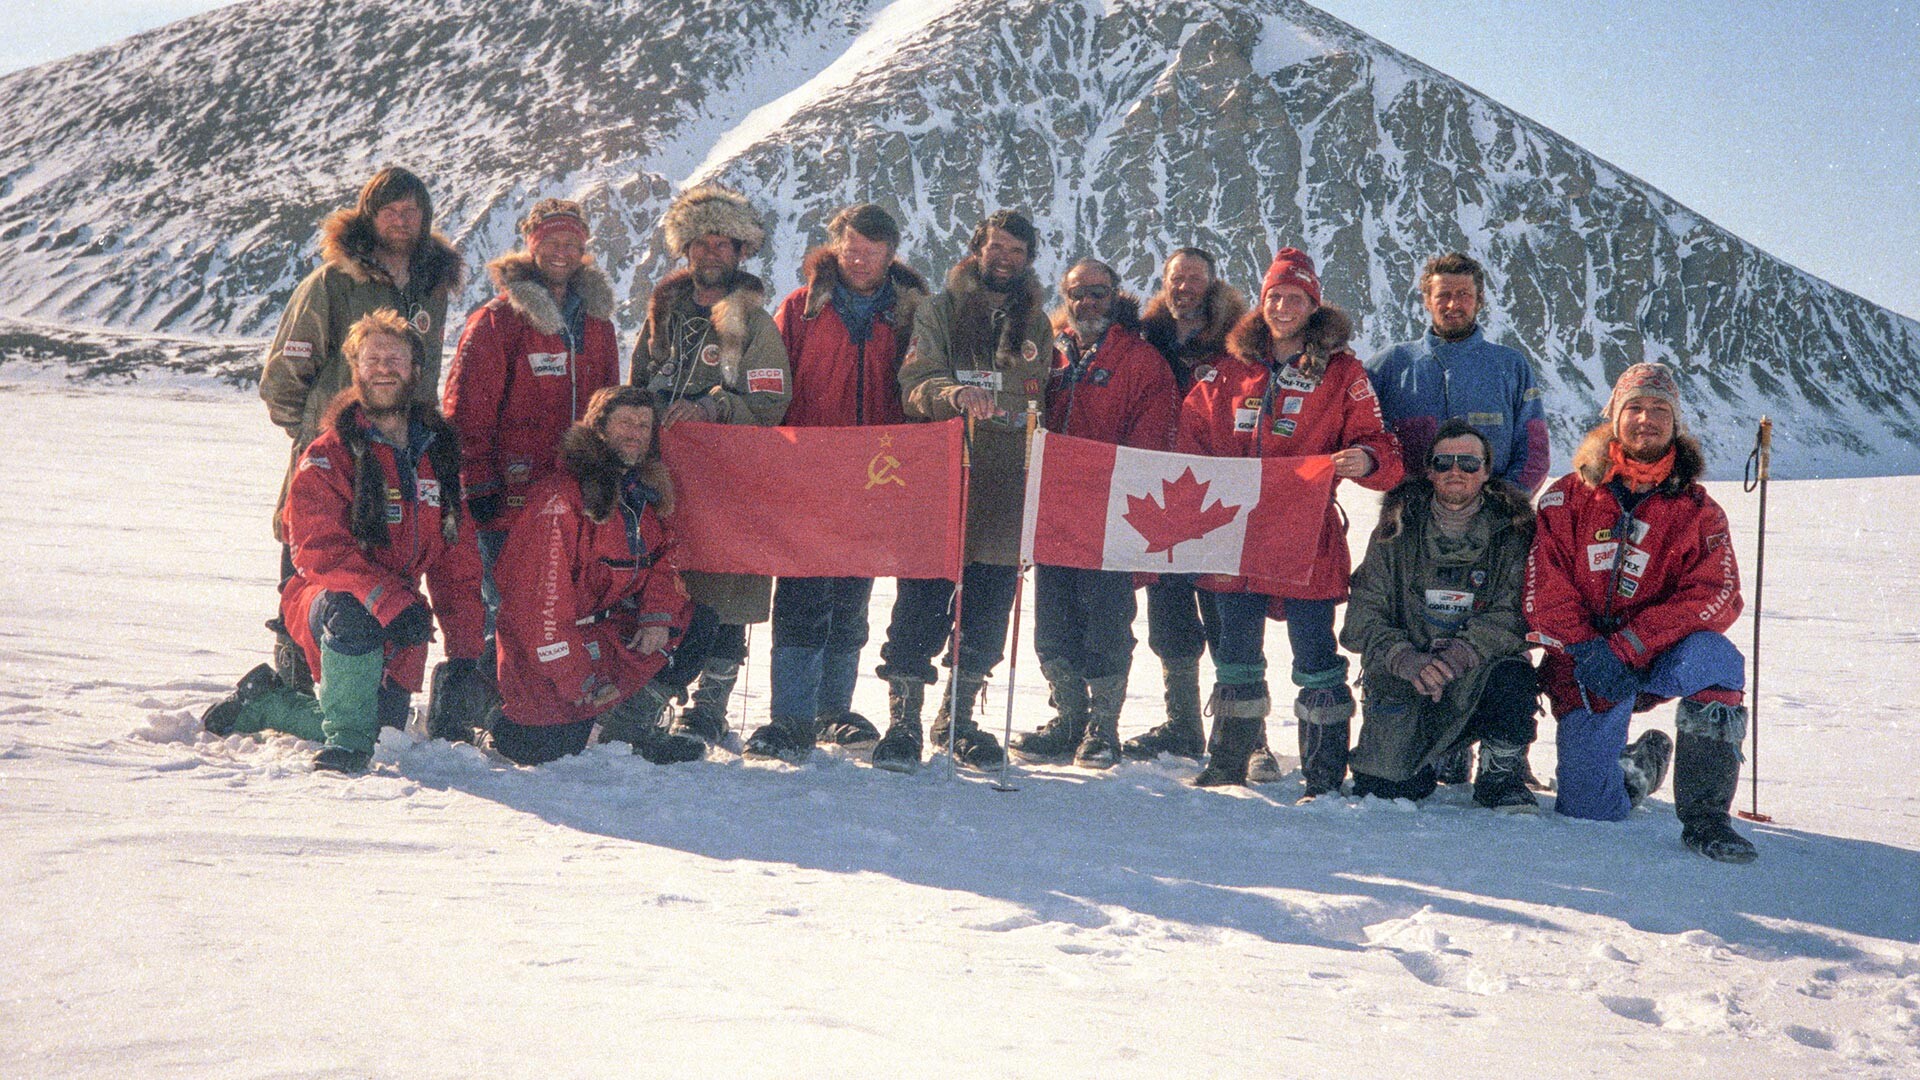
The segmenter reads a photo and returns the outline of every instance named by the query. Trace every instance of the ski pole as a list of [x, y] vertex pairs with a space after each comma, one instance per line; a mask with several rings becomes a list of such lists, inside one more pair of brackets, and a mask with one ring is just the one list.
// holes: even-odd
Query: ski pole
[[[1019, 561], [1010, 630], [1011, 640], [1008, 651], [1009, 657], [1007, 695], [1003, 741], [1003, 761], [999, 780], [992, 788], [997, 791], [1010, 792], [1019, 790], [1009, 780], [1011, 765], [1011, 730], [1013, 719], [1021, 615], [1025, 576], [1028, 565], [1024, 558]], [[1037, 403], [1029, 400], [1027, 404], [1025, 442], [1023, 452], [1023, 473], [1031, 466], [1031, 442], [1038, 423]]]
[[1752, 744], [1752, 764], [1750, 775], [1752, 810], [1738, 812], [1738, 817], [1757, 822], [1771, 822], [1773, 818], [1758, 811], [1758, 798], [1761, 642], [1763, 600], [1767, 491], [1770, 467], [1772, 423], [1764, 414], [1759, 420], [1755, 445], [1748, 462], [1745, 490], [1751, 492], [1757, 488], [1759, 497], [1753, 618], [1752, 675], [1749, 697], [1749, 710]]
[[953, 621], [952, 625], [949, 676], [949, 709], [947, 739], [947, 751], [950, 765], [955, 765], [956, 722], [958, 714], [960, 655], [964, 593], [964, 577], [966, 566], [965, 541], [975, 422], [973, 415], [969, 413], [966, 418], [962, 457], [962, 507], [960, 543], [961, 553], [953, 597]]

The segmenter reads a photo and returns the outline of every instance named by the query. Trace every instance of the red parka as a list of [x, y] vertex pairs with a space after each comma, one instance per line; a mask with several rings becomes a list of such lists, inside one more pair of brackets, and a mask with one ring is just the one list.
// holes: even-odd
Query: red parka
[[[668, 662], [666, 652], [640, 654], [628, 647], [643, 627], [656, 625], [684, 631], [692, 608], [670, 555], [667, 535], [657, 504], [639, 500], [625, 488], [626, 467], [592, 428], [579, 424], [565, 437], [562, 472], [535, 485], [526, 508], [510, 531], [495, 571], [502, 598], [496, 629], [499, 684], [507, 717], [522, 725], [541, 726], [590, 719], [644, 686]], [[640, 479], [670, 511], [672, 495], [666, 471], [656, 460], [643, 467]], [[620, 694], [599, 707], [586, 703], [607, 684], [617, 687]]]
[[905, 422], [898, 380], [899, 367], [909, 344], [915, 309], [928, 296], [924, 278], [898, 260], [889, 267], [890, 296], [874, 312], [869, 338], [856, 343], [832, 300], [841, 276], [835, 253], [827, 247], [810, 252], [802, 267], [809, 283], [787, 296], [774, 315], [792, 369], [793, 393], [782, 423], [789, 426], [843, 426], [897, 424]]
[[[1357, 483], [1380, 492], [1394, 487], [1405, 475], [1398, 442], [1386, 429], [1364, 367], [1344, 346], [1349, 326], [1337, 309], [1323, 306], [1317, 333], [1300, 359], [1275, 371], [1268, 366], [1272, 336], [1258, 310], [1245, 316], [1228, 337], [1228, 353], [1216, 359], [1213, 374], [1193, 386], [1182, 404], [1176, 446], [1178, 452], [1216, 456], [1320, 456], [1355, 446], [1367, 450], [1375, 469]], [[1212, 592], [1256, 592], [1287, 599], [1345, 600], [1352, 563], [1338, 506], [1330, 497], [1309, 583], [1303, 587], [1274, 580], [1227, 575], [1200, 575], [1195, 584]], [[1315, 375], [1316, 357], [1324, 357], [1324, 371]]]
[[[1173, 375], [1162, 355], [1138, 333], [1137, 302], [1124, 294], [1115, 300], [1114, 322], [1091, 351], [1081, 347], [1063, 311], [1052, 316], [1056, 340], [1047, 396], [1046, 430], [1136, 448], [1164, 451], [1171, 448], [1179, 400]], [[1076, 371], [1073, 355], [1078, 352], [1079, 365]]]
[[561, 307], [544, 284], [529, 253], [515, 252], [495, 260], [488, 268], [501, 294], [471, 314], [451, 362], [445, 394], [445, 414], [460, 433], [464, 459], [463, 480], [468, 498], [504, 493], [506, 513], [487, 527], [507, 529], [535, 483], [553, 473], [562, 437], [581, 418], [594, 391], [619, 383], [619, 352], [612, 322], [613, 294], [606, 276], [592, 264], [583, 265], [569, 284], [581, 301], [585, 315], [579, 339], [573, 340]]
[[[408, 449], [400, 452], [378, 435], [362, 414], [357, 391], [351, 388], [338, 395], [320, 434], [302, 455], [291, 482], [283, 522], [296, 574], [282, 586], [281, 614], [290, 635], [305, 652], [311, 671], [321, 671], [319, 649], [308, 620], [311, 607], [327, 592], [351, 593], [384, 627], [422, 597], [419, 587], [424, 576], [449, 658], [474, 658], [481, 654], [483, 618], [480, 590], [480, 562], [471, 522], [459, 509], [458, 436], [430, 406], [413, 405]], [[422, 645], [388, 652], [385, 674], [395, 683], [417, 693], [423, 682], [426, 648]]]
[[1575, 457], [1575, 470], [1550, 485], [1537, 502], [1537, 530], [1527, 570], [1524, 603], [1530, 640], [1548, 647], [1541, 673], [1556, 716], [1582, 705], [1567, 647], [1604, 635], [1614, 653], [1629, 666], [1643, 672], [1656, 657], [1695, 631], [1726, 632], [1743, 608], [1738, 568], [1726, 515], [1697, 482], [1705, 463], [1697, 442], [1687, 435], [1677, 439], [1673, 472], [1626, 515], [1607, 476], [1609, 425], [1591, 431]]

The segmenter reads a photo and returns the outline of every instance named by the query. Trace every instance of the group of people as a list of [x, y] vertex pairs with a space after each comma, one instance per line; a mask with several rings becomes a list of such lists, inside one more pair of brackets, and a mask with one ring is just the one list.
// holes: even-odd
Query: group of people
[[[1285, 620], [1306, 797], [1351, 793], [1418, 799], [1473, 772], [1473, 800], [1494, 810], [1536, 810], [1527, 757], [1542, 689], [1559, 721], [1559, 810], [1617, 820], [1662, 784], [1670, 762], [1686, 846], [1721, 861], [1751, 861], [1756, 851], [1728, 822], [1746, 726], [1741, 656], [1725, 635], [1742, 606], [1726, 517], [1698, 482], [1704, 465], [1670, 369], [1650, 362], [1626, 369], [1570, 472], [1533, 499], [1549, 468], [1544, 408], [1526, 356], [1483, 337], [1486, 272], [1464, 253], [1432, 258], [1417, 281], [1430, 328], [1362, 364], [1350, 348], [1351, 320], [1325, 299], [1313, 259], [1292, 247], [1275, 255], [1251, 309], [1202, 248], [1174, 250], [1144, 311], [1107, 262], [1081, 257], [1065, 270], [1053, 311], [1034, 269], [1041, 238], [1026, 216], [1004, 209], [981, 221], [938, 292], [900, 258], [900, 224], [871, 202], [842, 209], [801, 266], [802, 283], [769, 314], [765, 284], [742, 268], [766, 236], [749, 200], [715, 184], [683, 192], [661, 221], [667, 249], [686, 264], [655, 285], [622, 383], [609, 280], [593, 262], [591, 225], [578, 202], [541, 199], [520, 224], [524, 246], [488, 264], [498, 295], [469, 315], [437, 400], [445, 317], [462, 259], [432, 227], [432, 199], [417, 176], [387, 167], [322, 227], [322, 264], [295, 291], [266, 359], [260, 391], [294, 451], [274, 530], [284, 543], [276, 663], [255, 668], [204, 717], [209, 733], [285, 730], [323, 743], [316, 769], [366, 770], [381, 726], [403, 723], [425, 681], [426, 646], [438, 621], [447, 659], [434, 671], [427, 723], [435, 736], [486, 739], [509, 760], [538, 765], [609, 739], [661, 763], [697, 759], [723, 740], [751, 623], [772, 620], [770, 719], [744, 741], [745, 756], [802, 761], [821, 743], [867, 749], [879, 769], [917, 770], [929, 739], [965, 767], [996, 769], [1007, 751], [975, 720], [987, 679], [1003, 658], [1017, 584], [1029, 413], [1054, 432], [1129, 446], [1211, 456], [1329, 456], [1335, 478], [1386, 493], [1365, 559], [1353, 570], [1340, 509], [1329, 496], [1305, 583], [1226, 575], [1163, 575], [1146, 586], [1148, 644], [1162, 664], [1166, 722], [1122, 743], [1118, 731], [1135, 646], [1136, 580], [1127, 572], [1037, 566], [1034, 646], [1055, 714], [1009, 746], [1019, 757], [1099, 768], [1165, 754], [1205, 760], [1200, 786], [1275, 782], [1283, 776], [1267, 739], [1266, 621]], [[879, 659], [889, 698], [885, 731], [852, 710], [873, 580], [684, 572], [673, 564], [674, 478], [660, 461], [659, 431], [678, 422], [806, 426], [885, 425], [970, 418], [965, 560], [959, 581], [900, 579]], [[1678, 697], [1677, 745], [1656, 728], [1627, 743], [1630, 714]], [[921, 716], [943, 652], [950, 671], [928, 732]], [[1360, 659], [1359, 738], [1349, 664], [1340, 646]], [[1203, 708], [1199, 660], [1212, 653], [1214, 680]]]

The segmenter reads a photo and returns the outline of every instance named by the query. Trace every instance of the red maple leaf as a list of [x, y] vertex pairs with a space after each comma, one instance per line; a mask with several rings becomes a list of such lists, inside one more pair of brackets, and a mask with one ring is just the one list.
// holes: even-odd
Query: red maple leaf
[[1169, 564], [1173, 561], [1173, 549], [1178, 543], [1201, 538], [1236, 519], [1241, 506], [1224, 506], [1218, 498], [1209, 506], [1204, 506], [1210, 482], [1199, 482], [1188, 467], [1176, 480], [1162, 482], [1162, 501], [1158, 503], [1151, 497], [1126, 496], [1129, 509], [1122, 517], [1148, 542], [1147, 553], [1166, 551]]

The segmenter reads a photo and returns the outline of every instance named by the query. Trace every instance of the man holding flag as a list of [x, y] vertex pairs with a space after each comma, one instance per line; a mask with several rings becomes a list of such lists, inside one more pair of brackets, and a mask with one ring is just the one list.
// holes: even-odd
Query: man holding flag
[[[1087, 768], [1111, 768], [1119, 760], [1118, 720], [1125, 696], [1135, 639], [1130, 628], [1138, 611], [1130, 572], [1040, 564], [1036, 570], [1035, 649], [1058, 712], [1042, 729], [1014, 737], [1011, 748], [1023, 757], [1041, 760], [1066, 760]], [[1076, 262], [1060, 285], [1067, 302], [1052, 315], [1055, 338], [1054, 364], [1048, 387], [1047, 430], [1094, 440], [1162, 451], [1170, 442], [1177, 399], [1174, 380], [1165, 361], [1140, 335], [1136, 298], [1117, 291], [1117, 275], [1109, 265], [1090, 258]]]

